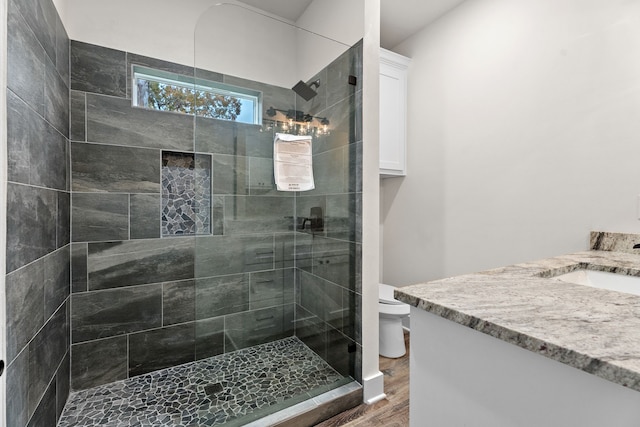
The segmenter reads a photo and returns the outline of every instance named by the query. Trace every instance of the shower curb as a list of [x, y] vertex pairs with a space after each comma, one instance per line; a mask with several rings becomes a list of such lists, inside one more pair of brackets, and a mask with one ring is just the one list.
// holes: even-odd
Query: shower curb
[[267, 416], [245, 425], [245, 427], [292, 427], [311, 426], [323, 421], [344, 411], [352, 408], [362, 403], [363, 395], [363, 390], [361, 385], [355, 381], [347, 384]]

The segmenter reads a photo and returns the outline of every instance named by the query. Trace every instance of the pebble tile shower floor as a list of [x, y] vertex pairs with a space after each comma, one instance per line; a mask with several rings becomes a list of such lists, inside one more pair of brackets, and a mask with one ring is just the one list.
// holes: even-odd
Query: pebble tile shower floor
[[162, 370], [93, 388], [72, 393], [59, 422], [58, 427], [119, 426], [181, 426], [188, 427], [221, 425], [256, 411], [339, 381], [344, 378], [294, 336], [270, 343]]

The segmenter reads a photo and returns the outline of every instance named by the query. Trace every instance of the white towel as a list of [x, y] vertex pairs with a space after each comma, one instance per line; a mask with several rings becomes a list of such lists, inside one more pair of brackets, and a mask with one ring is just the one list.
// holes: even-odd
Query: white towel
[[312, 162], [312, 137], [307, 135], [303, 136], [292, 135], [288, 134], [276, 133], [274, 140], [274, 174], [277, 190], [282, 191], [307, 191], [315, 188], [314, 182]]

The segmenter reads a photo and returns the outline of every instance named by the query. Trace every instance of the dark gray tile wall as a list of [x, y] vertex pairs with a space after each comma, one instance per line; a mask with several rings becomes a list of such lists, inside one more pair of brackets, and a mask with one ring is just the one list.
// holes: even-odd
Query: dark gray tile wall
[[[72, 240], [71, 251], [72, 313], [71, 389], [82, 389], [284, 337], [294, 334], [295, 278], [295, 193], [277, 193], [273, 179], [273, 133], [258, 126], [142, 109], [131, 105], [131, 65], [139, 65], [187, 75], [194, 69], [130, 53], [71, 41], [71, 86], [70, 121]], [[206, 154], [211, 160], [211, 235], [161, 237], [161, 158], [163, 150]], [[285, 109], [296, 107], [293, 91], [198, 69], [198, 76], [263, 91], [265, 105]], [[29, 173], [16, 167], [16, 173]]]
[[157, 194], [130, 194], [129, 228], [131, 239], [139, 239], [160, 238], [161, 220], [158, 214], [158, 210], [161, 203], [161, 197]]
[[[317, 96], [308, 102], [297, 97], [297, 107], [314, 115], [328, 118], [331, 124], [329, 134], [315, 137], [313, 151], [315, 189], [298, 195], [296, 202], [297, 224], [310, 215], [311, 207], [321, 207], [324, 215], [323, 230], [298, 229], [295, 252], [296, 266], [296, 335], [341, 373], [361, 380], [358, 357], [361, 340], [360, 309], [361, 285], [362, 141], [362, 46], [359, 42], [309, 81], [322, 80]], [[358, 83], [354, 86], [348, 84], [349, 75], [355, 75]]]
[[87, 144], [73, 142], [71, 146], [72, 154], [72, 175], [73, 191], [82, 192], [156, 193], [160, 193], [160, 150], [96, 144]]
[[289, 304], [256, 310], [240, 312], [225, 317], [225, 351], [233, 351], [287, 337], [294, 333], [294, 304]]
[[6, 302], [7, 316], [7, 418], [0, 423], [14, 427], [55, 425], [69, 394], [70, 335], [69, 302], [71, 273], [70, 268], [69, 120], [70, 114], [69, 39], [52, 1], [9, 0], [7, 28], [7, 118], [8, 132], [7, 209]]
[[178, 325], [129, 335], [129, 376], [139, 375], [153, 371], [195, 361], [195, 324], [191, 323]]
[[[361, 191], [361, 87], [347, 85], [346, 78], [353, 73], [361, 82], [361, 48], [359, 44], [318, 74], [324, 82], [318, 97], [306, 104], [289, 90], [208, 72], [214, 80], [262, 90], [265, 107], [306, 109], [331, 120], [331, 134], [314, 138], [315, 191], [300, 194], [276, 192], [272, 174], [273, 134], [256, 126], [139, 109], [130, 105], [131, 64], [187, 74], [192, 69], [180, 65], [72, 41], [70, 131], [72, 207], [73, 213], [71, 278], [73, 286], [71, 388], [80, 389], [296, 334], [343, 373], [354, 376], [359, 338], [359, 278]], [[212, 232], [210, 236], [160, 238], [160, 159], [162, 149], [212, 154]], [[323, 207], [325, 224], [322, 231], [296, 230], [296, 224], [315, 206]], [[14, 173], [28, 175], [28, 169], [20, 168], [20, 158], [30, 155], [28, 150], [16, 151]]]
[[126, 96], [127, 79], [126, 64], [126, 53], [121, 51], [71, 40], [71, 89], [74, 90], [122, 97]]
[[196, 303], [195, 294], [196, 296], [195, 280], [185, 280], [181, 281], [163, 283], [163, 326], [189, 322], [194, 322], [196, 314]]
[[129, 238], [129, 194], [91, 193], [73, 193], [72, 198], [72, 213], [73, 217], [72, 234], [74, 242], [103, 241], [125, 240]]
[[104, 289], [193, 278], [194, 264], [194, 238], [166, 238], [160, 239], [132, 240], [103, 243], [88, 243], [87, 267], [88, 277], [88, 290], [93, 291]]
[[195, 323], [196, 339], [196, 360], [200, 360], [206, 358], [218, 355], [224, 353], [225, 336], [224, 329], [224, 316], [220, 317], [202, 320]]
[[78, 293], [72, 296], [72, 337], [73, 343], [77, 343], [104, 338], [161, 327], [162, 323], [162, 285], [158, 284], [111, 289], [95, 292]]
[[72, 345], [71, 362], [71, 388], [75, 390], [83, 389], [92, 387], [98, 384], [103, 384], [128, 378], [127, 345], [127, 337], [125, 335], [77, 344]]

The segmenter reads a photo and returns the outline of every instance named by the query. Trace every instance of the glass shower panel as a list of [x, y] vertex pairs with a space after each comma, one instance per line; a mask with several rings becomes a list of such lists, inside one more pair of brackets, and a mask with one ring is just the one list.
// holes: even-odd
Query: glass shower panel
[[[228, 89], [216, 97], [219, 119], [196, 112], [195, 131], [195, 164], [210, 165], [210, 207], [198, 207], [211, 213], [209, 232], [196, 234], [195, 269], [196, 359], [238, 354], [253, 363], [239, 364], [224, 372], [224, 381], [237, 394], [217, 397], [244, 403], [259, 410], [238, 408], [238, 414], [251, 417], [272, 412], [356, 379], [361, 381], [359, 362], [361, 351], [359, 316], [361, 289], [360, 283], [361, 127], [361, 88], [362, 66], [361, 43], [351, 47], [237, 4], [221, 4], [210, 8], [201, 16], [195, 30], [195, 85], [217, 85]], [[303, 192], [277, 191], [274, 179], [274, 139], [278, 133], [311, 137], [315, 189]], [[251, 102], [238, 100], [236, 94], [252, 94]], [[255, 113], [254, 122], [239, 119]], [[198, 163], [201, 156], [211, 160]]]

